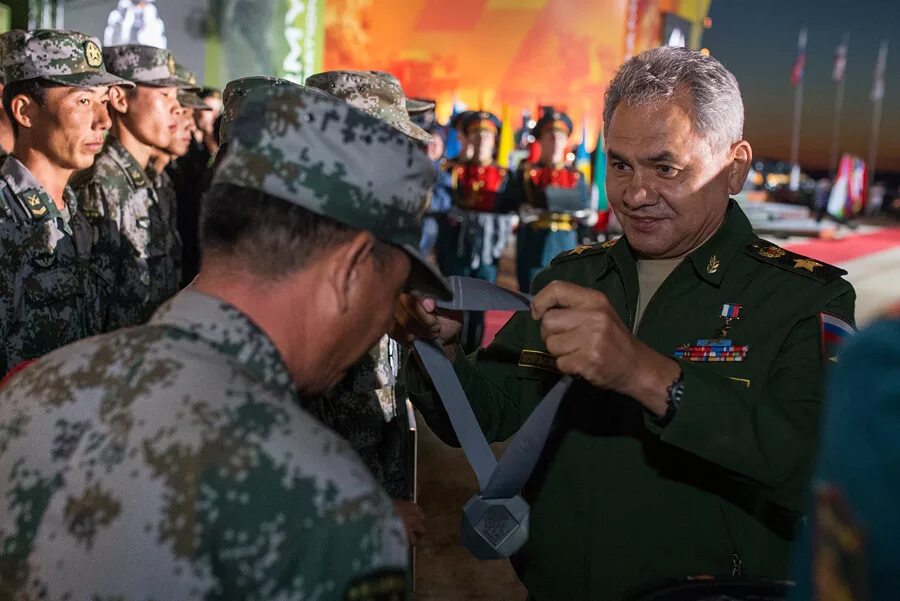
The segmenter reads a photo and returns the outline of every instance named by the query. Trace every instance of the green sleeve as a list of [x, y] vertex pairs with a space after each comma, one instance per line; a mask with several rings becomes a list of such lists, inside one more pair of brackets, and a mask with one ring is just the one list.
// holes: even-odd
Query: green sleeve
[[[765, 382], [749, 386], [689, 362], [681, 362], [684, 375], [684, 397], [671, 423], [662, 428], [649, 416], [646, 421], [649, 428], [659, 434], [662, 441], [685, 450], [723, 467], [760, 488], [769, 500], [790, 511], [800, 511], [810, 473], [812, 459], [816, 450], [824, 390], [826, 361], [823, 357], [821, 322], [818, 312], [798, 321], [782, 345]], [[845, 281], [836, 284], [840, 291], [823, 309], [853, 324], [855, 293]]]

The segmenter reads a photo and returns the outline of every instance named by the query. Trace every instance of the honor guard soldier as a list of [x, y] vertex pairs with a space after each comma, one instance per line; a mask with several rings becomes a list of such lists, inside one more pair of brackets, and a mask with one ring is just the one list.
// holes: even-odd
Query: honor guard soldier
[[104, 135], [110, 126], [107, 104], [108, 85], [134, 87], [130, 83], [105, 71], [98, 39], [78, 32], [58, 30], [11, 31], [0, 36], [0, 59], [5, 84], [3, 104], [16, 138], [11, 152], [0, 168], [0, 372], [0, 376], [27, 359], [38, 357], [63, 345], [99, 332], [100, 324], [96, 279], [91, 269], [92, 231], [67, 183], [73, 172], [90, 167], [102, 147]]
[[[498, 275], [499, 262], [509, 242], [512, 232], [514, 215], [502, 212], [501, 200], [506, 190], [509, 171], [495, 162], [497, 138], [502, 124], [498, 117], [486, 111], [475, 111], [462, 118], [460, 128], [473, 151], [472, 159], [465, 161], [458, 161], [449, 166], [453, 206], [446, 218], [458, 225], [454, 230], [456, 238], [448, 240], [449, 246], [443, 250], [447, 255], [445, 275], [454, 275], [472, 277], [496, 283]], [[463, 348], [469, 353], [480, 346], [484, 330], [483, 312], [466, 314], [467, 323], [461, 336]]]
[[[437, 186], [443, 186], [445, 194], [449, 196], [452, 204], [452, 170], [455, 165], [468, 162], [473, 156], [474, 148], [466, 135], [462, 125], [467, 118], [472, 115], [474, 111], [463, 111], [452, 116], [448, 124], [448, 146], [445, 150], [447, 157], [442, 163], [441, 167], [446, 175], [438, 177]], [[452, 218], [446, 210], [444, 215], [436, 215], [438, 228], [435, 246], [435, 257], [442, 273], [449, 274], [458, 270], [455, 243], [459, 239], [460, 223], [458, 218]], [[456, 149], [450, 148], [449, 143], [455, 139]], [[456, 152], [451, 157], [449, 152]]]
[[98, 242], [94, 260], [104, 278], [102, 284], [106, 306], [105, 331], [144, 323], [156, 308], [180, 288], [180, 280], [170, 258], [177, 249], [171, 229], [147, 171], [154, 149], [167, 148], [178, 129], [180, 107], [177, 96], [178, 89], [192, 87], [191, 83], [176, 77], [174, 57], [166, 50], [149, 46], [132, 44], [104, 48], [103, 57], [107, 71], [138, 85], [132, 91], [116, 85], [110, 89], [110, 110], [113, 124], [103, 150], [91, 168], [76, 175], [72, 183], [81, 208], [91, 221]]
[[[576, 377], [559, 406], [550, 436], [522, 493], [530, 507], [528, 540], [512, 561], [534, 600], [607, 601], [622, 599], [629, 590], [658, 581], [701, 575], [786, 580], [790, 554], [803, 510], [817, 444], [826, 370], [834, 365], [836, 331], [852, 331], [855, 295], [840, 269], [781, 248], [756, 236], [746, 215], [729, 196], [741, 191], [752, 161], [752, 149], [743, 136], [743, 106], [737, 80], [714, 58], [683, 48], [662, 47], [642, 53], [622, 65], [606, 89], [604, 120], [609, 161], [606, 183], [610, 203], [626, 233], [616, 241], [563, 251], [535, 280], [531, 312], [516, 312], [489, 346], [465, 357], [456, 341], [461, 322], [453, 315], [436, 312], [434, 301], [408, 296], [397, 310], [396, 336], [431, 338], [442, 344], [488, 442], [505, 440], [518, 431], [547, 392], [565, 375]], [[429, 378], [410, 360], [404, 378], [412, 401], [444, 441], [459, 443]]]
[[148, 324], [97, 336], [43, 357], [0, 389], [0, 584], [2, 599], [249, 599], [385, 600], [408, 598], [408, 547], [404, 530], [391, 502], [351, 447], [301, 407], [302, 398], [324, 392], [385, 333], [401, 290], [449, 298], [449, 286], [416, 251], [424, 202], [435, 180], [429, 159], [409, 137], [345, 103], [293, 85], [251, 90], [234, 121], [228, 151], [219, 163], [202, 220], [203, 265], [195, 282], [157, 310]]
[[540, 159], [535, 163], [525, 162], [520, 166], [511, 183], [509, 194], [511, 202], [518, 207], [521, 219], [517, 234], [516, 255], [517, 277], [521, 291], [529, 291], [534, 278], [539, 271], [548, 265], [551, 259], [564, 250], [574, 248], [578, 243], [578, 213], [587, 210], [589, 205], [589, 190], [582, 174], [565, 162], [569, 139], [573, 130], [572, 120], [565, 113], [549, 110], [537, 122], [532, 132], [540, 147]]

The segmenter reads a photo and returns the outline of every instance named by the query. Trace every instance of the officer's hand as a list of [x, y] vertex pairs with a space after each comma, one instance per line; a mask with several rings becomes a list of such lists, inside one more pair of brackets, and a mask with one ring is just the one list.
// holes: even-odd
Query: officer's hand
[[406, 294], [402, 294], [395, 307], [394, 316], [394, 322], [389, 334], [392, 338], [403, 344], [408, 344], [416, 339], [435, 340], [447, 349], [455, 346], [462, 324], [462, 314], [458, 312], [438, 310], [434, 300], [430, 298]]
[[410, 545], [414, 546], [425, 533], [425, 515], [420, 506], [412, 502], [400, 499], [394, 499], [394, 504], [395, 510], [403, 522]]
[[539, 292], [532, 301], [532, 318], [541, 321], [541, 336], [549, 353], [555, 357], [558, 369], [564, 373], [579, 376], [597, 387], [618, 391], [637, 400], [656, 415], [664, 415], [666, 411], [667, 388], [678, 376], [680, 368], [674, 360], [657, 353], [638, 340], [622, 322], [607, 298], [603, 293], [563, 281], [554, 281]]

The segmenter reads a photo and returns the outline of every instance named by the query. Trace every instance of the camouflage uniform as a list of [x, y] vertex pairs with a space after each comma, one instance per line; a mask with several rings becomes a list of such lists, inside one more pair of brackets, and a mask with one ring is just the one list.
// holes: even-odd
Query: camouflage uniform
[[[403, 391], [396, 388], [400, 350], [396, 342], [385, 335], [377, 346], [349, 369], [345, 378], [321, 398], [308, 400], [306, 407], [327, 425], [346, 438], [392, 497], [409, 499], [413, 497], [413, 484], [407, 476], [407, 467], [413, 449], [409, 448], [407, 432], [409, 417]], [[411, 121], [407, 100], [398, 80], [389, 73], [371, 71], [328, 71], [310, 76], [306, 81], [307, 85], [320, 89], [382, 120], [419, 142], [428, 143], [430, 135]], [[413, 110], [421, 111], [434, 105], [418, 102]]]
[[[14, 377], [0, 392], [0, 474], [0, 573], [0, 599], [319, 599], [404, 599], [407, 558], [405, 534], [391, 504], [349, 446], [302, 409], [291, 374], [270, 338], [235, 307], [189, 288], [165, 304], [146, 325], [92, 338], [51, 353]], [[412, 289], [447, 298], [447, 284], [415, 253], [422, 200], [434, 181], [427, 157], [403, 136], [350, 106], [300, 90], [285, 88], [248, 95], [247, 109], [235, 122], [235, 137], [214, 181], [259, 190], [357, 228], [363, 222], [376, 237], [410, 253]]]
[[[167, 217], [170, 211], [163, 206], [147, 172], [114, 136], [110, 136], [92, 168], [77, 174], [72, 181], [80, 207], [92, 222], [97, 240], [96, 263], [103, 277], [103, 289], [108, 311], [104, 326], [105, 331], [144, 323], [161, 303], [180, 289], [180, 276], [172, 257], [180, 253], [177, 230], [173, 230]], [[190, 87], [188, 83], [175, 76], [173, 56], [166, 50], [138, 45], [106, 47], [103, 52], [104, 62], [110, 72], [141, 85], [175, 87]]]
[[[0, 377], [25, 359], [35, 358], [66, 344], [99, 332], [99, 310], [96, 280], [89, 267], [92, 247], [92, 233], [85, 217], [78, 211], [74, 196], [68, 187], [64, 192], [64, 207], [61, 211], [28, 169], [15, 156], [7, 156], [0, 170], [0, 339], [4, 340], [0, 355]], [[94, 86], [125, 82], [106, 73], [100, 58], [100, 48], [97, 39], [77, 32], [40, 30], [29, 32], [14, 30], [0, 37], [0, 48], [4, 82], [11, 83], [28, 79], [41, 78], [69, 86]]]

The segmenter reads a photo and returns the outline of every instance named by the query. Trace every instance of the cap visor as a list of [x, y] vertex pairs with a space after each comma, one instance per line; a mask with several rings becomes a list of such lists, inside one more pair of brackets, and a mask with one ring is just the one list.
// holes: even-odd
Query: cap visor
[[41, 77], [41, 79], [69, 86], [86, 87], [111, 86], [119, 86], [131, 88], [135, 87], [134, 83], [109, 73], [89, 72], [85, 73], [80, 73], [61, 75], [47, 76]]
[[449, 284], [436, 267], [424, 258], [415, 247], [407, 244], [400, 246], [410, 258], [411, 269], [408, 281], [408, 288], [412, 291], [440, 300], [452, 300], [453, 296], [452, 290]]
[[136, 84], [158, 87], [172, 87], [184, 90], [199, 90], [198, 86], [187, 81], [176, 77], [169, 77], [171, 78], [156, 79], [143, 81], [139, 80], [135, 80]]
[[426, 144], [430, 142], [433, 136], [417, 125], [410, 121], [406, 121], [400, 123], [392, 124], [397, 129], [398, 129], [408, 136]]
[[425, 112], [434, 109], [436, 105], [434, 102], [410, 99], [406, 99], [406, 104], [407, 112], [410, 114], [415, 114]]

